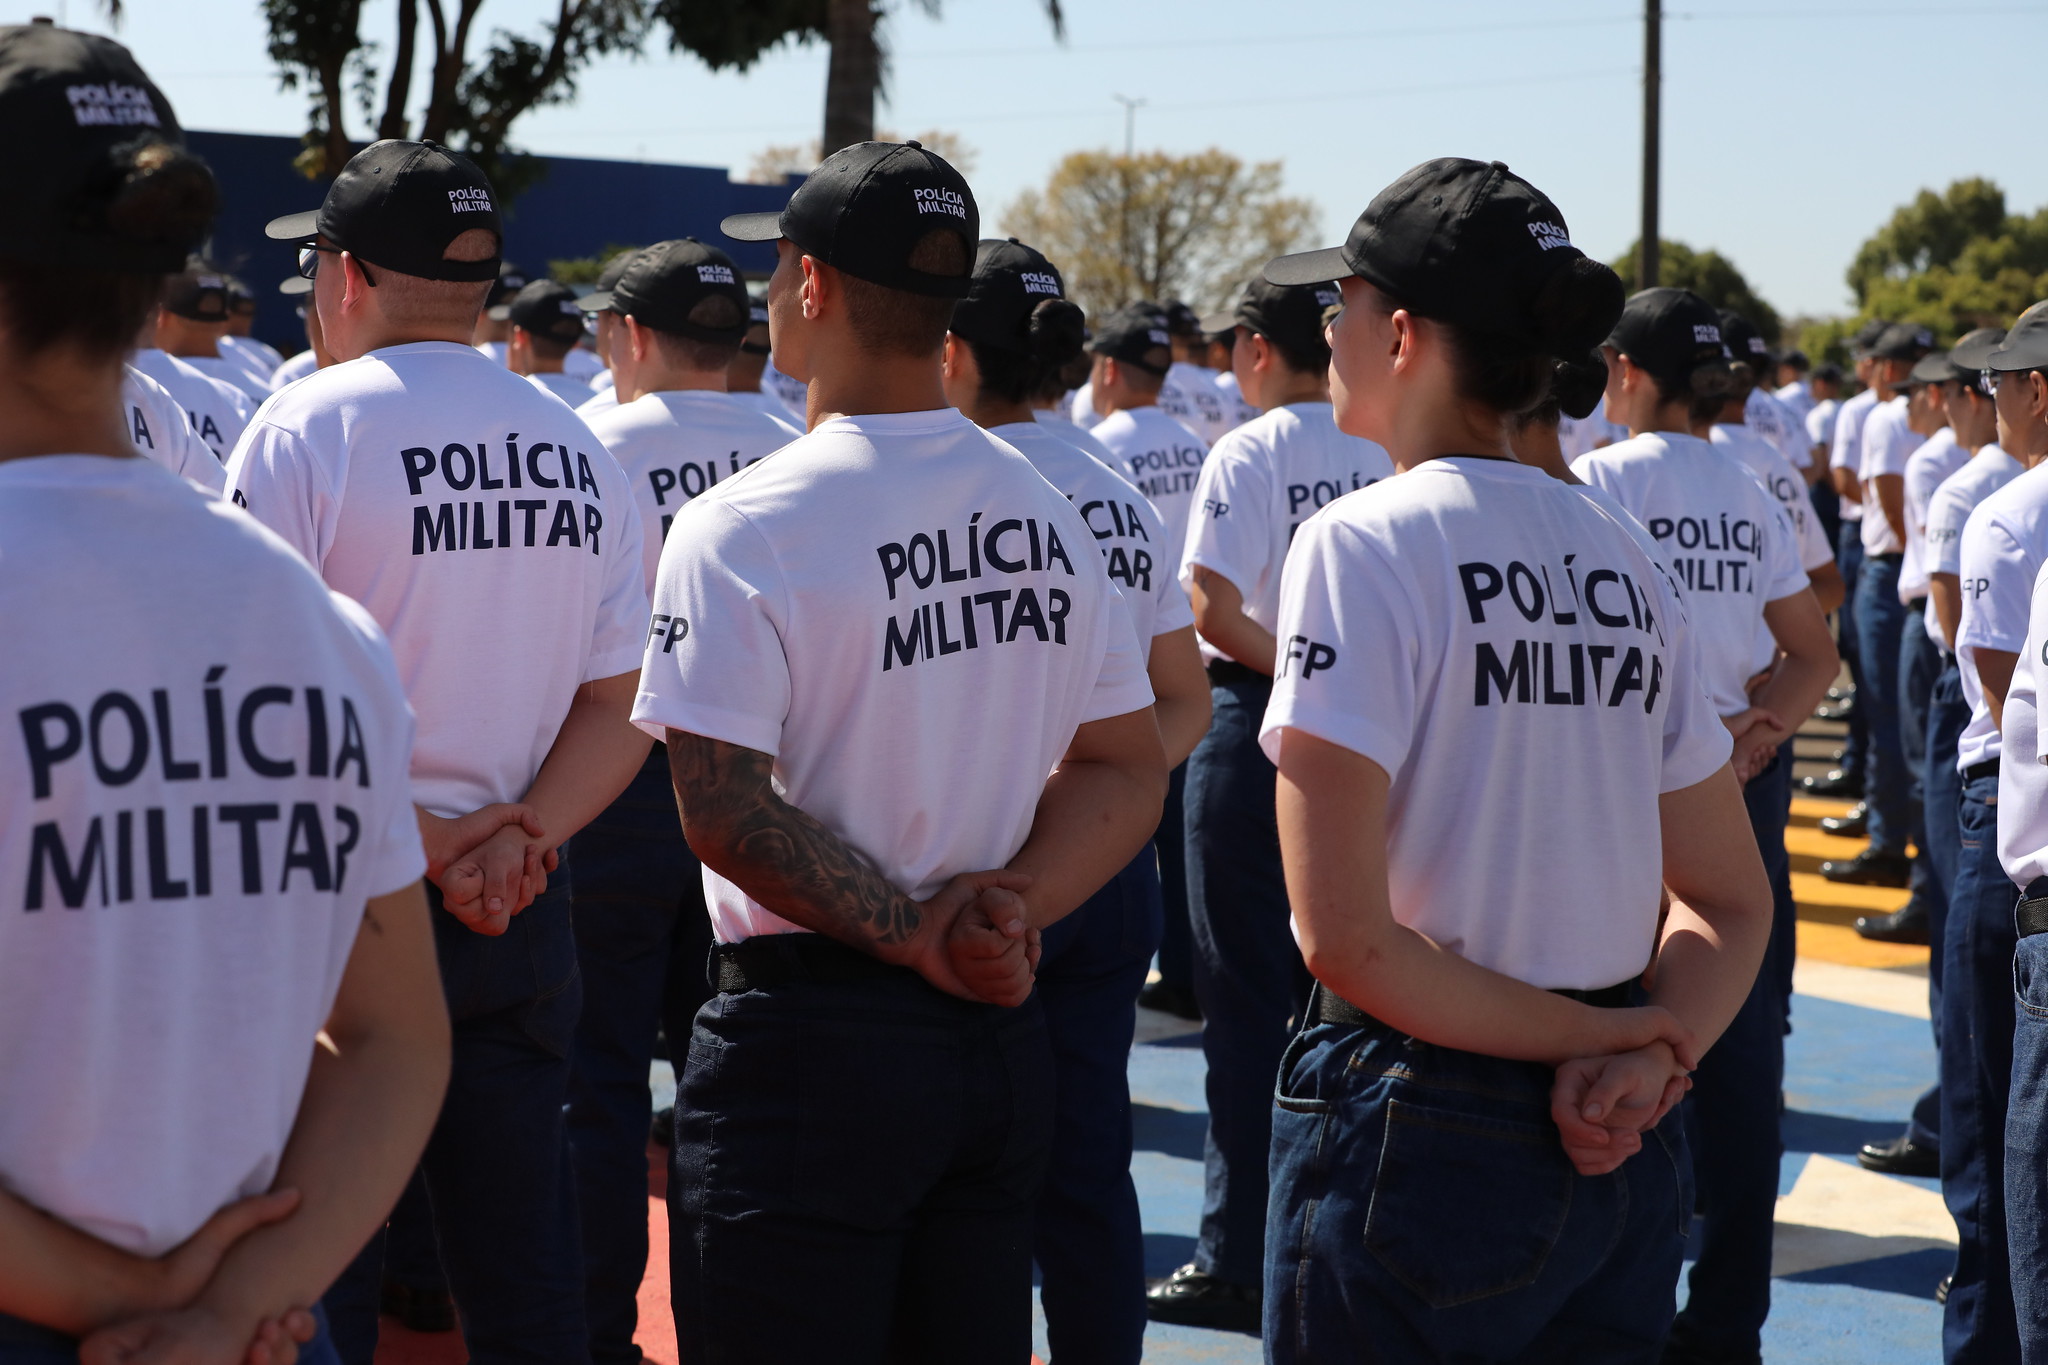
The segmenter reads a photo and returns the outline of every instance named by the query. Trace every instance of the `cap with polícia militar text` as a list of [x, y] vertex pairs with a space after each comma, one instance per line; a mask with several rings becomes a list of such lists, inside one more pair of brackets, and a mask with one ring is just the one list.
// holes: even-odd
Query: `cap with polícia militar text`
[[1698, 295], [1686, 289], [1660, 286], [1631, 295], [1605, 342], [1651, 376], [1675, 386], [1686, 386], [1694, 371], [1705, 365], [1731, 363], [1731, 351], [1724, 339], [1720, 312]]
[[225, 323], [230, 315], [230, 283], [224, 275], [210, 268], [195, 265], [167, 279], [161, 301], [164, 310], [178, 317], [204, 323]]
[[[934, 297], [962, 298], [968, 293], [979, 227], [978, 209], [968, 183], [951, 164], [913, 140], [906, 143], [864, 142], [837, 151], [806, 177], [781, 212], [731, 215], [721, 222], [721, 232], [737, 241], [790, 240], [800, 251], [850, 276], [888, 288]], [[960, 234], [959, 273], [930, 272], [912, 263], [927, 236], [937, 228]]]
[[515, 326], [528, 332], [560, 343], [573, 345], [585, 332], [585, 314], [573, 290], [557, 281], [544, 279], [528, 283], [506, 306], [506, 318]]
[[1117, 310], [1096, 325], [1094, 334], [1085, 347], [1089, 353], [1102, 355], [1155, 376], [1165, 376], [1171, 365], [1171, 339], [1162, 314], [1154, 304], [1134, 303]]
[[1012, 238], [984, 240], [979, 244], [969, 293], [956, 304], [949, 330], [969, 342], [1023, 355], [1032, 354], [1031, 320], [1039, 305], [1047, 299], [1065, 299], [1063, 276], [1050, 260], [1035, 249]]
[[1298, 355], [1316, 356], [1326, 352], [1325, 319], [1332, 308], [1342, 308], [1340, 288], [1335, 280], [1305, 284], [1279, 285], [1259, 277], [1249, 282], [1234, 312], [1210, 315], [1201, 319], [1201, 329], [1209, 333], [1227, 333], [1240, 326], [1280, 344]]
[[[264, 230], [271, 240], [306, 243], [320, 236], [365, 263], [422, 279], [456, 282], [496, 281], [500, 278], [502, 230], [492, 187], [482, 171], [468, 157], [435, 143], [386, 139], [371, 144], [352, 158], [330, 186], [320, 209], [274, 218]], [[458, 237], [472, 229], [488, 230], [501, 245], [479, 260], [449, 260], [445, 253]]]
[[734, 262], [727, 254], [692, 237], [659, 242], [626, 257], [623, 268], [608, 288], [600, 278], [600, 288], [582, 299], [580, 307], [588, 313], [612, 312], [631, 318], [643, 326], [707, 342], [733, 342], [742, 339], [748, 325], [751, 302]]

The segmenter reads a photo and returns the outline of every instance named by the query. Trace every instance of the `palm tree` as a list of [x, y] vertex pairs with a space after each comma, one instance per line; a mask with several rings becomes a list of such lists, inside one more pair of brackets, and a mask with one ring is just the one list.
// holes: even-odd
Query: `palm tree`
[[[886, 91], [889, 57], [879, 29], [886, 10], [885, 0], [827, 0], [826, 36], [830, 45], [822, 145], [825, 154], [874, 137], [875, 100]], [[1057, 39], [1064, 39], [1064, 18], [1060, 0], [1040, 0]], [[926, 13], [937, 16], [943, 0], [914, 0]]]

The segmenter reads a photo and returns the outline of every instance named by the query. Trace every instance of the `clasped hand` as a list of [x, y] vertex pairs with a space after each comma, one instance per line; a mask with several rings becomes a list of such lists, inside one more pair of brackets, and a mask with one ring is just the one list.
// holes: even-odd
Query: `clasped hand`
[[1551, 1111], [1567, 1155], [1581, 1175], [1602, 1175], [1614, 1170], [1642, 1148], [1642, 1135], [1655, 1127], [1691, 1088], [1690, 1071], [1698, 1061], [1689, 1032], [1668, 1011], [1652, 1006], [1630, 1011], [1647, 1041], [1632, 1050], [1569, 1061], [1558, 1067], [1551, 1097]]
[[511, 919], [547, 889], [547, 875], [560, 865], [556, 849], [545, 841], [546, 832], [528, 806], [499, 802], [449, 820], [420, 810], [418, 817], [428, 862], [428, 878], [442, 891], [443, 907], [474, 932], [492, 937], [505, 933]]
[[1021, 893], [1031, 886], [1030, 876], [1001, 869], [959, 874], [920, 906], [923, 920], [909, 952], [899, 960], [920, 973], [934, 987], [964, 999], [1010, 1007], [1022, 1005], [1032, 993], [1041, 946], [1039, 930], [1029, 926]]

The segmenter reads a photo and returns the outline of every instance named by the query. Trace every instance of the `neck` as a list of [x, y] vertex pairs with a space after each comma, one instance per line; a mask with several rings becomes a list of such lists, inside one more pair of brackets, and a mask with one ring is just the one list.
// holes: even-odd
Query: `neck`
[[350, 354], [344, 355], [341, 351], [330, 348], [337, 359], [353, 359], [374, 351], [404, 345], [440, 341], [469, 346], [469, 331], [465, 326], [440, 327], [422, 326], [407, 328], [394, 328], [382, 322], [365, 320], [351, 339], [353, 343]]
[[1034, 410], [1028, 402], [1011, 402], [984, 396], [978, 398], [970, 405], [961, 405], [961, 409], [968, 418], [985, 429], [1020, 423], [1035, 423]]
[[126, 407], [121, 391], [122, 371], [118, 365], [90, 368], [54, 359], [28, 365], [0, 368], [0, 410], [7, 413], [7, 421], [0, 424], [0, 461], [54, 454], [84, 454], [114, 457], [134, 457], [125, 419]]
[[1283, 377], [1276, 377], [1273, 393], [1261, 397], [1268, 400], [1260, 404], [1262, 412], [1298, 403], [1326, 403], [1330, 401], [1326, 375], [1290, 372]]
[[1512, 443], [1514, 455], [1522, 463], [1538, 469], [1561, 482], [1576, 485], [1583, 483], [1571, 470], [1563, 455], [1556, 424], [1532, 423], [1515, 432]]
[[807, 425], [811, 428], [834, 417], [938, 410], [946, 407], [938, 350], [925, 357], [878, 356], [851, 346], [814, 347], [807, 401]]
[[1510, 460], [1515, 458], [1508, 436], [1507, 422], [1493, 412], [1478, 418], [1466, 403], [1449, 401], [1448, 395], [1438, 395], [1436, 402], [1418, 394], [1416, 400], [1403, 404], [1395, 416], [1386, 446], [1399, 469], [1405, 471], [1440, 456], [1469, 455]]

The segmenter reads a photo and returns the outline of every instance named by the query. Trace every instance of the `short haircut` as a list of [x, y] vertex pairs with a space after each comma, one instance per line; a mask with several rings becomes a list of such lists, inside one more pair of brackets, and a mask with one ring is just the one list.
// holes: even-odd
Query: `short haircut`
[[544, 359], [553, 360], [560, 360], [575, 348], [576, 343], [561, 341], [541, 333], [515, 325], [515, 331], [524, 334], [535, 354]]
[[[370, 278], [375, 280], [380, 311], [388, 322], [403, 328], [457, 324], [466, 328], [473, 326], [495, 281], [436, 281], [408, 275], [368, 263], [362, 263]], [[455, 261], [482, 261], [498, 254], [499, 237], [488, 229], [474, 228], [459, 234], [443, 253], [443, 259]]]
[[[957, 300], [950, 297], [935, 297], [882, 286], [841, 273], [851, 330], [864, 349], [877, 354], [921, 358], [938, 352], [950, 327]], [[930, 275], [967, 277], [972, 269], [974, 249], [958, 231], [936, 227], [920, 238], [906, 262], [910, 268]]]
[[1331, 358], [1331, 353], [1327, 343], [1319, 337], [1313, 352], [1299, 345], [1264, 332], [1256, 332], [1275, 350], [1283, 364], [1290, 370], [1304, 375], [1321, 375], [1327, 371]]
[[699, 371], [722, 371], [729, 368], [740, 349], [740, 340], [722, 341], [707, 341], [678, 334], [649, 329], [657, 351], [668, 365]]
[[1163, 387], [1166, 376], [1163, 372], [1154, 372], [1134, 363], [1110, 355], [1102, 358], [1117, 363], [1119, 376], [1126, 385], [1141, 394], [1156, 395]]

